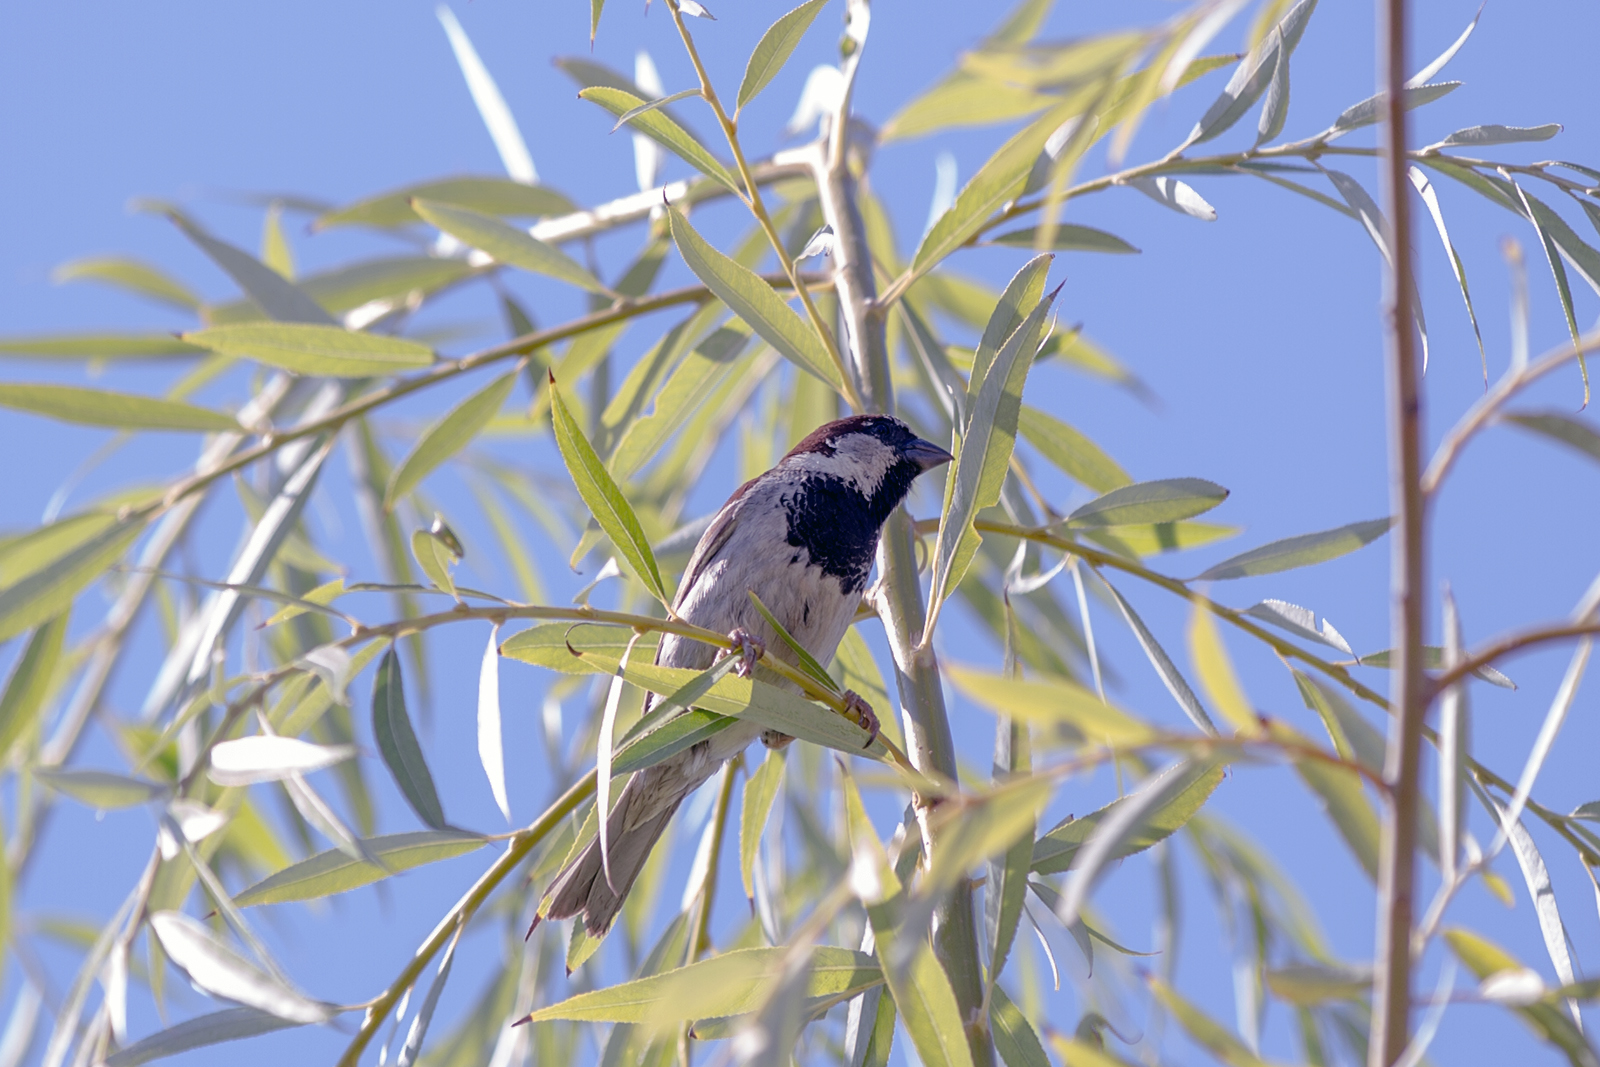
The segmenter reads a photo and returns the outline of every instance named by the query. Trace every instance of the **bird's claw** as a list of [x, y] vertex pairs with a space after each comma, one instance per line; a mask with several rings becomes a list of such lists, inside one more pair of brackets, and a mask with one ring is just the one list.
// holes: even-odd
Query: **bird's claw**
[[869, 748], [877, 740], [880, 730], [880, 723], [870, 704], [858, 694], [851, 690], [847, 690], [844, 695], [846, 715], [868, 732], [868, 739], [862, 748]]
[[731, 631], [728, 636], [732, 644], [731, 652], [739, 657], [739, 663], [733, 668], [740, 677], [749, 678], [753, 672], [757, 662], [765, 652], [765, 644], [758, 638], [741, 628]]

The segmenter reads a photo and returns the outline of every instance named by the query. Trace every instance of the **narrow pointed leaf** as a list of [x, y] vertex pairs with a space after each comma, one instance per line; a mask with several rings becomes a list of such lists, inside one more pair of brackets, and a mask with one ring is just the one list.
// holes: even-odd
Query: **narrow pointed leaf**
[[782, 16], [763, 34], [750, 57], [736, 99], [737, 105], [740, 109], [765, 88], [784, 66], [827, 0], [808, 0]]
[[1279, 51], [1292, 52], [1297, 45], [1315, 5], [1315, 0], [1301, 0], [1283, 18], [1264, 42], [1238, 66], [1226, 87], [1197, 123], [1185, 143], [1185, 147], [1210, 140], [1220, 135], [1242, 118], [1267, 89], [1277, 68]]
[[[1377, 123], [1382, 118], [1384, 102], [1383, 94], [1376, 94], [1348, 108], [1337, 118], [1333, 126], [1321, 136], [1323, 140], [1331, 140], [1353, 130]], [[1408, 111], [1439, 99], [1463, 85], [1459, 80], [1439, 83], [1406, 86], [1403, 92], [1403, 105]]]
[[499, 676], [498, 624], [492, 628], [480, 669], [477, 721], [478, 753], [497, 806], [509, 822], [510, 816], [506, 787], [502, 734]]
[[1126, 184], [1172, 210], [1205, 221], [1215, 221], [1218, 213], [1203, 197], [1185, 182], [1169, 177], [1145, 177], [1130, 180]]
[[281, 323], [315, 324], [333, 326], [334, 321], [327, 311], [300, 288], [243, 250], [209, 235], [178, 212], [169, 210], [168, 215], [177, 226], [238, 284], [245, 293], [268, 317]]
[[1102, 493], [1130, 484], [1132, 480], [1120, 466], [1091, 441], [1077, 430], [1044, 411], [1024, 404], [1020, 410], [1018, 427], [1023, 437], [1047, 459], [1065, 473], [1087, 487]]
[[[736, 194], [740, 192], [739, 180], [687, 130], [662, 109], [641, 112], [630, 122], [633, 128], [655, 140], [703, 173], [716, 180]], [[592, 86], [579, 91], [580, 98], [594, 102], [619, 117], [649, 102], [625, 90], [604, 86]]]
[[1260, 725], [1256, 712], [1244, 692], [1217, 629], [1210, 608], [1196, 601], [1192, 607], [1189, 634], [1191, 657], [1202, 687], [1212, 704], [1241, 735], [1259, 732]]
[[65, 611], [80, 591], [104, 575], [109, 567], [127, 550], [143, 529], [144, 519], [130, 517], [113, 523], [37, 570], [27, 574], [0, 591], [0, 642], [40, 625]]
[[1345, 555], [1381, 537], [1391, 527], [1391, 521], [1387, 518], [1354, 523], [1331, 530], [1279, 540], [1222, 561], [1203, 572], [1194, 580], [1201, 581], [1226, 580], [1275, 573], [1323, 562]]
[[420, 818], [433, 829], [444, 830], [446, 823], [433, 781], [406, 710], [400, 662], [396, 650], [391, 646], [384, 654], [377, 671], [373, 695], [373, 730], [382, 757], [407, 801]]
[[951, 664], [946, 667], [950, 682], [972, 700], [999, 713], [1048, 730], [1065, 727], [1078, 734], [1089, 744], [1136, 745], [1151, 739], [1156, 732], [1153, 728], [1113, 705], [1101, 700], [1094, 692], [1064, 679], [1021, 679]]
[[1406, 88], [1412, 88], [1426, 83], [1438, 74], [1459, 51], [1470, 37], [1477, 25], [1483, 10], [1481, 6], [1462, 33], [1449, 47], [1419, 72], [1406, 82]]
[[354, 757], [357, 751], [353, 745], [318, 745], [291, 737], [273, 736], [253, 736], [218, 743], [211, 751], [208, 777], [223, 786], [242, 786], [284, 779], [294, 775], [308, 774]]
[[441, 4], [437, 9], [437, 15], [444, 29], [477, 109], [488, 130], [508, 175], [514, 181], [531, 184], [539, 181], [536, 169], [521, 133], [503, 96], [464, 30], [449, 7]]
[[216, 1012], [190, 1019], [131, 1044], [105, 1059], [103, 1067], [134, 1067], [196, 1049], [226, 1042], [245, 1039], [304, 1024], [251, 1007], [239, 1007]]
[[621, 554], [636, 578], [664, 605], [670, 602], [650, 544], [632, 508], [586, 438], [564, 402], [552, 376], [550, 385], [551, 409], [556, 439], [567, 469], [584, 501], [617, 552]]
[[[1225, 769], [1219, 765], [1191, 762], [1178, 765], [1180, 769], [1159, 783], [1160, 791], [1159, 801], [1146, 810], [1134, 831], [1120, 840], [1108, 858], [1114, 860], [1143, 851], [1180, 829], [1199, 811], [1223, 779]], [[1126, 797], [1078, 819], [1068, 818], [1039, 838], [1035, 845], [1032, 870], [1040, 875], [1064, 872], [1073, 865], [1078, 853], [1098, 826], [1108, 818], [1118, 806], [1127, 802]], [[1147, 789], [1159, 784], [1153, 781]]]
[[[1049, 248], [1056, 251], [1084, 251], [1117, 254], [1137, 254], [1141, 250], [1123, 239], [1106, 231], [1083, 225], [1059, 223]], [[987, 243], [1032, 250], [1036, 247], [1037, 228], [1030, 227], [997, 235], [988, 239]]]
[[1427, 207], [1449, 258], [1454, 276], [1461, 291], [1480, 351], [1480, 359], [1484, 377], [1487, 383], [1487, 369], [1486, 354], [1467, 282], [1464, 266], [1450, 238], [1436, 192], [1431, 183], [1421, 169], [1411, 165], [1407, 170], [1411, 181]]
[[[638, 116], [660, 108], [664, 108], [689, 97], [702, 95], [700, 88], [691, 88], [666, 96], [658, 96], [630, 110], [619, 117], [611, 132], [615, 132]], [[656, 142], [641, 134], [635, 134], [636, 139], [642, 139], [644, 143], [655, 146]], [[636, 140], [636, 147], [640, 141]]]
[[481, 250], [497, 262], [554, 278], [592, 292], [609, 295], [610, 289], [581, 264], [556, 247], [492, 216], [437, 201], [415, 199], [411, 208], [424, 220], [469, 246]]
[[756, 772], [748, 777], [742, 801], [739, 837], [741, 878], [747, 899], [755, 898], [752, 876], [766, 824], [783, 778], [787, 749], [770, 749]]
[[[760, 1009], [771, 989], [781, 979], [786, 948], [741, 948], [671, 971], [577, 995], [531, 1013], [527, 1021], [562, 1020], [662, 1024], [742, 1015]], [[830, 946], [816, 947], [805, 995], [842, 998], [883, 981], [876, 959], [867, 954]]]
[[988, 1013], [991, 1031], [997, 1051], [1006, 1067], [1049, 1067], [1050, 1061], [1034, 1029], [1022, 1011], [1007, 995], [999, 985], [993, 985]]
[[267, 1012], [289, 1021], [299, 1023], [318, 1023], [326, 1021], [333, 1013], [332, 1007], [314, 1001], [260, 970], [224, 943], [209, 929], [191, 917], [175, 911], [161, 911], [150, 917], [150, 924], [170, 959], [187, 973], [191, 980], [207, 993]]
[[1320, 629], [1316, 623], [1316, 613], [1310, 610], [1281, 600], [1267, 599], [1245, 610], [1243, 614], [1262, 620], [1305, 639], [1315, 641], [1340, 650], [1347, 655], [1354, 656], [1353, 651], [1346, 640], [1325, 618]]
[[185, 341], [227, 355], [247, 359], [300, 374], [344, 378], [382, 376], [430, 366], [435, 358], [430, 348], [402, 338], [349, 331], [339, 327], [290, 323], [254, 323], [214, 327], [182, 335]]
[[837, 691], [837, 685], [832, 677], [802, 644], [798, 642], [766, 607], [752, 589], [748, 594], [750, 600], [758, 612], [795, 656], [801, 670], [825, 689]]
[[1210, 510], [1227, 498], [1229, 490], [1203, 479], [1179, 478], [1131, 484], [1114, 490], [1078, 508], [1068, 516], [1067, 524], [1072, 527], [1089, 528], [1166, 523], [1190, 518]]
[[515, 370], [496, 379], [479, 391], [466, 398], [425, 430], [412, 450], [394, 470], [385, 493], [385, 509], [392, 510], [397, 502], [413, 491], [425, 476], [466, 447], [489, 423], [500, 410], [516, 384], [520, 371]]
[[1562, 125], [1555, 123], [1530, 127], [1518, 127], [1499, 125], [1480, 125], [1457, 130], [1441, 141], [1428, 147], [1425, 151], [1448, 147], [1478, 147], [1500, 144], [1533, 142], [1549, 140], [1562, 131]]
[[988, 317], [978, 344], [974, 351], [963, 410], [967, 413], [960, 426], [961, 433], [965, 435], [981, 389], [996, 355], [1042, 299], [1053, 256], [1036, 255], [1020, 268], [1008, 283]]
[[450, 178], [412, 185], [365, 199], [322, 214], [313, 223], [314, 230], [345, 225], [364, 225], [386, 228], [407, 225], [421, 221], [410, 205], [413, 198], [440, 202], [499, 217], [531, 218], [567, 214], [579, 209], [571, 200], [550, 188], [527, 184], [503, 177], [473, 177]]
[[0, 762], [4, 759], [18, 739], [36, 725], [50, 693], [56, 670], [61, 658], [68, 618], [67, 613], [62, 613], [33, 631], [21, 653], [17, 656], [0, 697]]
[[125, 333], [95, 332], [83, 333], [0, 337], [0, 355], [15, 356], [51, 360], [99, 360], [154, 359], [204, 354], [205, 348], [188, 343], [169, 333]]
[[[1515, 690], [1517, 686], [1507, 675], [1492, 667], [1486, 666], [1473, 671], [1474, 676], [1500, 688]], [[1391, 668], [1393, 663], [1392, 650], [1386, 650], [1363, 655], [1358, 658], [1360, 665], [1385, 669]], [[1424, 646], [1423, 651], [1424, 668], [1431, 670], [1437, 670], [1443, 667], [1443, 649], [1439, 646]]]
[[463, 927], [458, 926], [456, 933], [447, 946], [438, 965], [434, 978], [413, 1020], [405, 1041], [397, 1057], [396, 1067], [414, 1067], [439, 1000], [451, 972], [455, 952]]
[[1504, 420], [1562, 443], [1600, 462], [1600, 434], [1585, 421], [1561, 412], [1548, 411], [1536, 413], [1517, 413], [1503, 416]]
[[1102, 577], [1102, 581], [1111, 593], [1123, 615], [1165, 686], [1191, 721], [1204, 732], [1213, 734], [1217, 732], [1214, 724], [1182, 675], [1160, 644], [1131, 605], [1113, 586]]
[[106, 810], [126, 807], [146, 802], [170, 794], [170, 785], [100, 771], [39, 768], [33, 774], [42, 784], [97, 809]]
[[790, 361], [842, 392], [843, 383], [839, 370], [815, 331], [758, 275], [720, 252], [702, 237], [676, 209], [669, 208], [669, 218], [674, 241], [689, 268], [714, 294], [771, 346]]
[[103, 282], [156, 301], [193, 311], [200, 309], [201, 301], [188, 287], [151, 265], [127, 257], [97, 257], [78, 260], [62, 265], [52, 272], [52, 280], [58, 283], [86, 280]]
[[489, 841], [476, 835], [452, 830], [426, 830], [367, 838], [364, 843], [370, 855], [382, 865], [354, 858], [337, 849], [329, 849], [277, 872], [238, 893], [233, 900], [240, 907], [318, 899], [359, 888], [403, 871], [464, 855], [484, 847]]
[[[1514, 1010], [1539, 1037], [1561, 1049], [1574, 1067], [1600, 1067], [1600, 1061], [1584, 1034], [1569, 1017], [1553, 1004], [1544, 1002], [1523, 1002], [1513, 1005]], [[1472, 931], [1455, 928], [1444, 931], [1444, 937], [1455, 954], [1482, 983], [1481, 990], [1492, 989], [1492, 980], [1527, 970], [1512, 956], [1499, 946]]]
[[1159, 978], [1150, 975], [1147, 980], [1157, 1001], [1173, 1016], [1188, 1035], [1195, 1042], [1229, 1067], [1269, 1067], [1266, 1063], [1246, 1047], [1243, 1041], [1207, 1015]]

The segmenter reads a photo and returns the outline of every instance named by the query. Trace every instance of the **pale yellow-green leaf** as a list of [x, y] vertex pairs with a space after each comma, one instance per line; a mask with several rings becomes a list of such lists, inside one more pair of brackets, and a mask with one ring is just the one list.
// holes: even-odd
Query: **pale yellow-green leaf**
[[841, 374], [817, 334], [761, 277], [722, 253], [703, 238], [680, 212], [668, 208], [672, 234], [680, 253], [691, 270], [711, 291], [773, 348], [800, 367], [827, 382], [840, 392], [843, 388]]
[[100, 281], [154, 300], [189, 310], [197, 310], [202, 302], [189, 288], [157, 268], [135, 259], [117, 256], [79, 259], [62, 265], [52, 273], [52, 279], [58, 283], [83, 280]]
[[385, 494], [385, 507], [390, 510], [416, 487], [426, 475], [466, 447], [486, 426], [503, 405], [516, 383], [519, 372], [514, 370], [498, 378], [462, 401], [425, 430], [411, 451], [392, 473]]
[[35, 721], [44, 708], [60, 658], [69, 613], [63, 612], [35, 630], [13, 666], [0, 697], [0, 761], [4, 758], [14, 744]]
[[1132, 479], [1119, 465], [1083, 434], [1048, 413], [1024, 404], [1020, 411], [1018, 428], [1023, 437], [1047, 459], [1065, 473], [1090, 489], [1105, 493], [1131, 483]]
[[429, 366], [435, 358], [429, 347], [406, 339], [351, 331], [336, 327], [302, 323], [250, 323], [215, 327], [182, 335], [184, 340], [227, 355], [249, 359], [300, 374], [331, 377], [367, 377], [388, 375]]
[[1209, 481], [1195, 478], [1178, 478], [1136, 483], [1115, 489], [1076, 509], [1068, 517], [1067, 524], [1072, 527], [1089, 528], [1155, 524], [1179, 521], [1211, 510], [1228, 497], [1228, 490]]
[[552, 277], [592, 292], [609, 295], [610, 290], [586, 268], [558, 248], [492, 216], [441, 202], [417, 198], [412, 203], [412, 208], [420, 217], [469, 246], [482, 251], [498, 262], [532, 272]]
[[827, 0], [808, 0], [780, 17], [761, 37], [750, 57], [736, 99], [737, 105], [740, 109], [758, 94], [780, 71]]
[[232, 416], [181, 402], [151, 397], [64, 385], [0, 383], [0, 406], [78, 424], [132, 430], [156, 430], [206, 432], [239, 431], [239, 424]]
[[1113, 705], [1102, 701], [1095, 693], [1064, 679], [1020, 679], [952, 664], [947, 666], [947, 674], [953, 685], [974, 701], [995, 711], [1048, 729], [1065, 727], [1079, 734], [1090, 744], [1135, 745], [1149, 740], [1157, 733], [1153, 728]]
[[166, 333], [143, 334], [139, 333], [94, 332], [86, 333], [0, 337], [0, 355], [7, 355], [55, 360], [68, 359], [97, 360], [126, 359], [149, 359], [203, 354], [207, 349]]
[[427, 530], [420, 529], [413, 532], [411, 542], [413, 556], [425, 576], [438, 588], [454, 596], [456, 592], [452, 571], [456, 558], [446, 545], [436, 536]]
[[323, 214], [313, 224], [315, 229], [356, 224], [383, 227], [408, 225], [420, 220], [409, 203], [416, 198], [440, 202], [499, 217], [535, 217], [566, 214], [578, 210], [577, 205], [563, 195], [549, 188], [515, 181], [507, 177], [470, 177], [451, 178], [408, 186], [356, 202]]
[[1191, 614], [1189, 637], [1191, 656], [1202, 688], [1212, 703], [1242, 735], [1260, 732], [1261, 724], [1240, 684], [1209, 608], [1196, 601]]
[[453, 830], [426, 830], [387, 835], [365, 841], [368, 852], [381, 863], [382, 867], [353, 858], [338, 849], [329, 849], [277, 872], [238, 893], [233, 900], [240, 907], [324, 898], [370, 884], [397, 873], [469, 853], [483, 847], [489, 841], [477, 835]]
[[82, 589], [105, 574], [108, 568], [137, 538], [144, 526], [143, 517], [131, 517], [114, 522], [44, 566], [0, 591], [0, 641], [41, 624], [63, 612]]
[[170, 787], [162, 783], [99, 771], [41, 768], [34, 772], [36, 778], [43, 784], [95, 808], [104, 810], [127, 807], [146, 802], [169, 793]]
[[[1171, 783], [1163, 803], [1146, 812], [1134, 833], [1118, 845], [1106, 859], [1114, 860], [1141, 852], [1183, 827], [1200, 809], [1210, 797], [1224, 776], [1224, 766], [1193, 763], [1182, 770], [1183, 780]], [[1069, 869], [1079, 850], [1097, 828], [1124, 800], [1119, 800], [1079, 818], [1068, 818], [1039, 838], [1034, 849], [1033, 871], [1042, 874], [1058, 873]]]
[[[735, 194], [741, 190], [738, 179], [703, 145], [664, 110], [656, 109], [638, 114], [629, 122], [632, 128], [656, 141], [702, 172], [720, 182]], [[592, 86], [579, 91], [580, 98], [594, 102], [619, 117], [648, 102], [626, 90], [604, 86]]]
[[741, 878], [747, 899], [753, 899], [754, 893], [752, 875], [765, 827], [783, 777], [787, 749], [769, 749], [759, 769], [747, 778], [742, 802], [739, 838]]

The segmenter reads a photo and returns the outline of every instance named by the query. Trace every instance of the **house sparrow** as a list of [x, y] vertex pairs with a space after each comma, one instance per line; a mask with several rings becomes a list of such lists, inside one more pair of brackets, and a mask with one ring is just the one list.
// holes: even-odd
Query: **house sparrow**
[[[692, 555], [674, 603], [674, 612], [689, 623], [730, 635], [747, 677], [763, 650], [793, 664], [796, 659], [750, 601], [753, 590], [793, 638], [824, 666], [831, 660], [854, 617], [869, 576], [883, 524], [904, 499], [918, 475], [953, 459], [945, 449], [917, 437], [904, 422], [888, 415], [859, 415], [828, 423], [808, 435], [771, 470], [742, 485], [715, 515]], [[681, 801], [759, 736], [770, 748], [788, 743], [788, 737], [741, 722], [665, 761], [633, 774], [616, 800], [607, 829], [610, 877], [604, 869], [598, 837], [561, 873], [547, 891], [542, 915], [557, 920], [581, 914], [590, 936], [607, 931], [646, 860]], [[654, 661], [660, 665], [701, 671], [713, 665], [721, 650], [690, 638], [666, 634]], [[845, 697], [874, 736], [878, 723], [867, 704], [852, 692]]]

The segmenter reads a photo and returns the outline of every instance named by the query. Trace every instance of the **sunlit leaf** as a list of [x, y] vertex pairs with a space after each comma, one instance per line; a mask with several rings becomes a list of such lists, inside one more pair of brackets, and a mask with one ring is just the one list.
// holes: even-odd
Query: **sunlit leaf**
[[1134, 745], [1152, 739], [1156, 730], [1115, 706], [1103, 701], [1093, 692], [1064, 679], [1021, 679], [951, 664], [946, 667], [951, 683], [973, 700], [1002, 714], [1048, 729], [1065, 727], [1082, 736], [1089, 744]]
[[432, 424], [421, 434], [412, 450], [396, 468], [390, 478], [385, 497], [385, 507], [392, 510], [396, 503], [411, 492], [426, 475], [466, 447], [501, 409], [516, 383], [520, 371], [514, 370], [494, 380], [477, 392], [466, 398]]
[[1146, 979], [1155, 997], [1195, 1042], [1229, 1067], [1268, 1067], [1267, 1063], [1255, 1054], [1237, 1037], [1172, 988], [1163, 980], [1152, 975]]
[[126, 807], [146, 802], [168, 794], [171, 787], [166, 784], [99, 771], [40, 768], [34, 771], [34, 776], [43, 784], [97, 809], [106, 810]]
[[1447, 147], [1479, 147], [1498, 144], [1532, 142], [1549, 140], [1562, 131], [1562, 125], [1555, 123], [1531, 127], [1518, 127], [1499, 125], [1478, 125], [1458, 130], [1423, 151], [1429, 151]]
[[99, 281], [157, 301], [192, 311], [200, 309], [201, 301], [188, 287], [151, 265], [127, 257], [110, 256], [81, 259], [64, 264], [52, 272], [52, 280], [59, 283], [84, 280]]
[[481, 250], [497, 262], [535, 273], [545, 275], [592, 292], [609, 295], [610, 289], [586, 268], [558, 248], [532, 236], [527, 232], [491, 216], [438, 201], [414, 199], [411, 207], [422, 219], [469, 246]]
[[1268, 969], [1264, 974], [1265, 983], [1274, 995], [1291, 1003], [1309, 1006], [1333, 1000], [1356, 1000], [1368, 997], [1372, 980], [1370, 972], [1349, 968], [1313, 963], [1303, 963]]
[[1504, 420], [1562, 443], [1600, 462], [1600, 434], [1586, 422], [1563, 412], [1547, 411], [1535, 413], [1515, 413], [1502, 416]]
[[466, 176], [420, 183], [375, 196], [320, 215], [313, 223], [313, 229], [355, 224], [379, 227], [403, 226], [421, 221], [410, 205], [413, 198], [440, 202], [494, 216], [531, 218], [567, 214], [578, 210], [577, 205], [555, 190], [506, 178]]
[[[1383, 94], [1376, 94], [1348, 108], [1340, 114], [1332, 127], [1320, 136], [1325, 140], [1330, 140], [1356, 129], [1374, 124], [1382, 118], [1384, 103]], [[1452, 81], [1432, 84], [1408, 85], [1403, 91], [1403, 103], [1406, 111], [1425, 105], [1443, 97], [1461, 86], [1462, 82]]]
[[633, 573], [651, 594], [664, 604], [669, 601], [651, 546], [632, 508], [569, 411], [552, 376], [549, 389], [556, 440], [568, 471], [586, 505]]
[[205, 349], [197, 345], [188, 343], [168, 333], [141, 334], [136, 333], [94, 332], [84, 333], [0, 337], [0, 354], [51, 360], [153, 359], [203, 354]]
[[1225, 580], [1274, 573], [1323, 562], [1340, 557], [1366, 545], [1386, 533], [1393, 523], [1386, 518], [1355, 523], [1331, 530], [1279, 540], [1230, 558], [1210, 567], [1194, 580], [1201, 581]]
[[1421, 169], [1411, 165], [1408, 169], [1409, 177], [1428, 210], [1443, 243], [1459, 288], [1462, 293], [1480, 351], [1480, 357], [1484, 378], [1487, 384], [1487, 367], [1486, 354], [1467, 282], [1464, 266], [1450, 238], [1436, 192], [1431, 183]]
[[18, 739], [36, 724], [45, 706], [62, 652], [68, 619], [67, 613], [62, 613], [36, 629], [13, 664], [0, 696], [0, 760], [4, 759]]
[[65, 611], [79, 592], [105, 574], [108, 567], [122, 555], [144, 529], [144, 519], [131, 516], [114, 522], [40, 568], [27, 574], [0, 591], [0, 641], [44, 623]]
[[[664, 110], [657, 109], [640, 113], [630, 123], [634, 129], [658, 142], [695, 168], [721, 183], [734, 194], [740, 191], [739, 180], [708, 149]], [[580, 98], [594, 102], [618, 117], [649, 102], [625, 90], [603, 86], [592, 86], [579, 91]]]
[[1091, 528], [1154, 524], [1179, 521], [1210, 511], [1228, 497], [1229, 491], [1204, 479], [1178, 478], [1131, 484], [1115, 489], [1075, 510], [1068, 516], [1067, 523], [1070, 527]]
[[843, 388], [840, 372], [817, 333], [759, 276], [719, 251], [702, 237], [677, 210], [668, 208], [673, 240], [689, 268], [724, 303], [770, 345], [787, 359], [839, 390]]
[[[1560, 1048], [1575, 1067], [1600, 1067], [1600, 1061], [1584, 1036], [1571, 1019], [1552, 1003], [1537, 1002], [1517, 1005], [1514, 1009], [1540, 1038]], [[1518, 961], [1503, 949], [1475, 932], [1460, 928], [1444, 930], [1444, 937], [1455, 954], [1478, 979], [1486, 985], [1499, 976], [1527, 970]]]
[[418, 742], [406, 708], [400, 662], [392, 645], [382, 656], [373, 689], [373, 731], [382, 757], [407, 801], [420, 818], [435, 830], [446, 830], [445, 819], [430, 772]]
[[1255, 733], [1261, 728], [1256, 712], [1244, 692], [1219, 634], [1210, 608], [1198, 601], [1193, 604], [1189, 632], [1191, 657], [1201, 685], [1211, 703], [1236, 730], [1243, 734]]
[[429, 366], [435, 358], [431, 349], [416, 342], [395, 337], [349, 331], [338, 327], [293, 323], [255, 323], [214, 327], [181, 335], [185, 340], [226, 355], [253, 360], [300, 374], [352, 378], [387, 375]]
[[[1518, 686], [1507, 676], [1493, 667], [1485, 666], [1472, 671], [1474, 676], [1500, 688], [1515, 690]], [[1358, 661], [1360, 665], [1387, 669], [1391, 667], [1393, 659], [1392, 650], [1382, 650], [1373, 653], [1361, 655]], [[1438, 670], [1443, 668], [1443, 649], [1438, 646], [1425, 646], [1422, 651], [1424, 669]]]
[[[533, 161], [518, 127], [503, 96], [465, 31], [448, 6], [441, 4], [436, 10], [478, 111], [486, 126], [509, 177], [514, 181], [531, 184], [537, 182], [538, 177]], [[410, 1063], [402, 1060], [403, 1067], [410, 1067]]]
[[1264, 42], [1240, 63], [1227, 85], [1197, 123], [1182, 147], [1210, 140], [1220, 135], [1241, 119], [1268, 88], [1279, 63], [1279, 52], [1292, 53], [1304, 32], [1306, 23], [1315, 7], [1315, 0], [1301, 0], [1283, 18]]
[[1049, 1067], [1050, 1061], [1044, 1050], [1034, 1029], [1020, 1008], [1010, 999], [999, 985], [993, 985], [989, 1010], [990, 1027], [996, 1048], [1006, 1067]]
[[1104, 580], [1102, 575], [1102, 581], [1115, 600], [1125, 619], [1167, 689], [1194, 725], [1206, 733], [1216, 734], [1216, 727], [1175, 664], [1132, 606], [1114, 586]]
[[[1055, 227], [1054, 238], [1049, 248], [1056, 251], [1086, 251], [1106, 253], [1137, 253], [1141, 250], [1116, 235], [1089, 226], [1061, 223]], [[1037, 229], [1030, 227], [997, 235], [988, 239], [987, 243], [1033, 250], [1036, 246]]]
[[220, 742], [211, 750], [208, 776], [220, 785], [242, 786], [284, 779], [294, 775], [308, 774], [354, 757], [357, 751], [353, 745], [318, 745], [291, 737], [275, 736], [253, 736]]
[[783, 67], [827, 0], [808, 0], [783, 15], [764, 33], [751, 54], [736, 97], [736, 104], [740, 109], [764, 89]]
[[304, 1024], [252, 1007], [238, 1007], [212, 1013], [184, 1021], [125, 1047], [105, 1059], [103, 1067], [134, 1067], [196, 1049], [221, 1043], [249, 1038]]
[[[1153, 783], [1145, 788], [1159, 787], [1158, 802], [1146, 810], [1133, 831], [1118, 842], [1107, 858], [1113, 860], [1143, 851], [1180, 829], [1198, 812], [1222, 780], [1225, 768], [1213, 764], [1181, 763], [1169, 779]], [[1070, 817], [1039, 838], [1034, 848], [1033, 871], [1039, 874], [1051, 874], [1069, 870], [1079, 851], [1094, 831], [1121, 804], [1127, 803], [1124, 798], [1075, 820]]]
[[275, 873], [236, 894], [234, 901], [240, 907], [318, 899], [359, 888], [397, 873], [470, 853], [488, 844], [487, 839], [473, 834], [450, 830], [426, 830], [381, 836], [365, 840], [368, 851], [382, 866], [356, 859], [337, 849], [329, 849]]
[[766, 824], [783, 778], [786, 749], [770, 749], [760, 767], [747, 778], [741, 809], [739, 840], [741, 878], [747, 899], [753, 899], [754, 895], [752, 876]]
[[1127, 181], [1127, 185], [1143, 193], [1164, 206], [1185, 215], [1205, 221], [1214, 221], [1217, 217], [1216, 209], [1188, 184], [1175, 178], [1162, 176], [1137, 178]]
[[162, 911], [151, 916], [149, 921], [168, 956], [205, 992], [255, 1008], [295, 1023], [318, 1023], [326, 1021], [333, 1013], [331, 1006], [314, 1001], [260, 970], [224, 943], [209, 929], [194, 919], [176, 911]]

